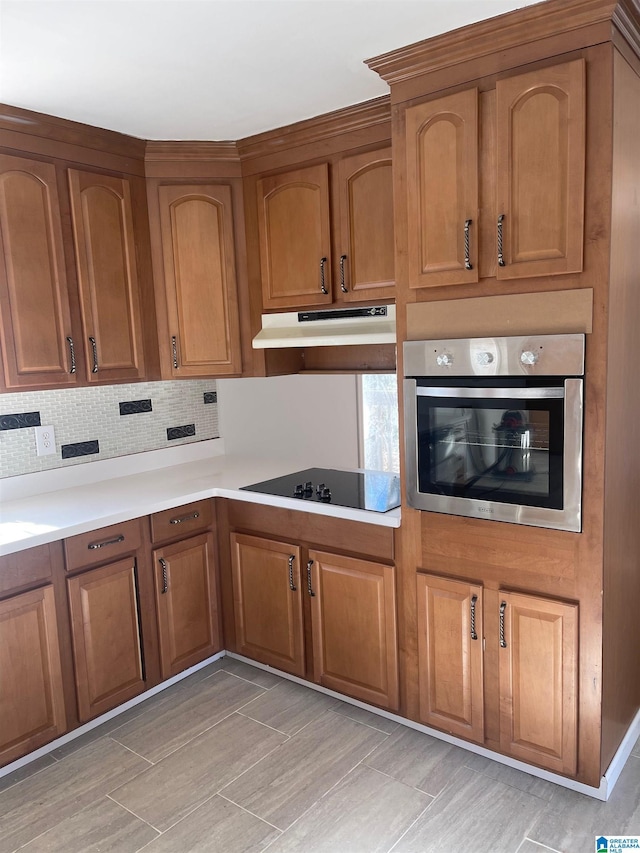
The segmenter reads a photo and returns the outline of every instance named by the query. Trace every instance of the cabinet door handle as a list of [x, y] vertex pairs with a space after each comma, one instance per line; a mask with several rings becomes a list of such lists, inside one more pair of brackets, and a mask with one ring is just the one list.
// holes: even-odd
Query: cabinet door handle
[[175, 518], [170, 519], [170, 525], [176, 525], [190, 520], [199, 518], [199, 512], [197, 511], [193, 513], [193, 514]]
[[505, 612], [507, 604], [504, 600], [500, 605], [499, 637], [500, 647], [503, 648], [507, 647], [505, 636]]
[[497, 222], [497, 262], [500, 267], [505, 267], [505, 262], [503, 252], [503, 223], [505, 219], [505, 214], [499, 214]]
[[177, 339], [175, 335], [171, 337], [172, 349], [173, 369], [179, 369], [178, 359], [177, 344]]
[[73, 339], [71, 336], [67, 336], [66, 339], [69, 346], [70, 357], [70, 361], [69, 374], [76, 374], [76, 364], [75, 347]]
[[294, 583], [293, 572], [293, 566], [295, 559], [295, 555], [290, 555], [288, 558], [289, 585], [290, 591], [296, 591], [297, 589]]
[[117, 544], [125, 540], [125, 535], [119, 535], [113, 539], [102, 541], [104, 542], [89, 543], [87, 547], [90, 550], [97, 550], [110, 545]]
[[348, 291], [345, 280], [345, 263], [347, 259], [347, 255], [343, 254], [340, 257], [339, 265], [340, 263], [340, 283], [342, 293], [347, 293]]
[[311, 573], [311, 569], [313, 565], [314, 561], [310, 559], [307, 564], [307, 579], [308, 593], [310, 597], [315, 597], [315, 594], [312, 588]]
[[320, 282], [321, 292], [324, 294], [328, 294], [328, 291], [326, 287], [325, 278], [325, 268], [327, 261], [327, 257], [322, 257], [320, 263]]
[[472, 219], [466, 219], [464, 227], [464, 252], [465, 260], [464, 265], [466, 270], [471, 270], [473, 269], [470, 258], [470, 227], [472, 223]]
[[478, 636], [476, 632], [476, 605], [478, 597], [474, 594], [471, 599], [470, 608], [470, 634], [472, 640], [477, 640]]
[[166, 560], [163, 558], [159, 558], [159, 562], [162, 570], [162, 577], [163, 585], [161, 590], [161, 594], [166, 594], [168, 590], [168, 570]]
[[92, 351], [93, 366], [92, 367], [92, 373], [97, 373], [99, 369], [98, 362], [97, 345], [95, 337], [90, 336], [89, 341], [91, 345]]

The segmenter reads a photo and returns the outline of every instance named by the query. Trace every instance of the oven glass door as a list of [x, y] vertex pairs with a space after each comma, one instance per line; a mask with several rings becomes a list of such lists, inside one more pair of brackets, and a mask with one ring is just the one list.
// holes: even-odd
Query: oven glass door
[[417, 448], [417, 489], [419, 493], [563, 510], [563, 485], [565, 429], [564, 416], [564, 387], [486, 388], [449, 388], [426, 386], [419, 380], [416, 388]]

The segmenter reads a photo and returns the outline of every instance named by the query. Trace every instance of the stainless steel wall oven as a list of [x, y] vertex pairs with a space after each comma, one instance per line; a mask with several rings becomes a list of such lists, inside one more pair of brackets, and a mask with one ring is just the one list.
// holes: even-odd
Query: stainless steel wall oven
[[572, 334], [405, 342], [404, 349], [405, 449], [408, 505], [423, 510], [580, 532], [581, 519], [584, 335]]

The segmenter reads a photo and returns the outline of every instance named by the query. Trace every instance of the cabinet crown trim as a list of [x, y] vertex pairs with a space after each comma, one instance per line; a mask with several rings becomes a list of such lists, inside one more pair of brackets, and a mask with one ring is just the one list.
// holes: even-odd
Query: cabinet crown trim
[[378, 125], [390, 124], [391, 118], [390, 97], [386, 95], [378, 98], [331, 112], [283, 127], [245, 138], [238, 142], [238, 149], [242, 160], [249, 160], [332, 137], [365, 129]]
[[239, 156], [237, 143], [233, 141], [150, 141], [146, 142], [145, 157], [145, 162], [160, 162], [177, 160], [183, 161], [239, 161]]
[[[365, 64], [391, 85], [471, 60], [512, 49], [550, 37], [555, 37], [584, 30], [584, 48], [602, 41], [612, 41], [613, 27], [617, 28], [636, 54], [640, 55], [640, 0], [549, 0], [451, 31], [366, 60]], [[594, 37], [593, 27], [608, 24], [609, 30], [598, 30], [598, 39]]]

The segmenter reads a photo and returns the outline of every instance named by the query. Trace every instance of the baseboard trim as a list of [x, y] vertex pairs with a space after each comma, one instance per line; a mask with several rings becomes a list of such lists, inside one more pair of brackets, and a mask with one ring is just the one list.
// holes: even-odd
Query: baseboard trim
[[606, 801], [611, 794], [640, 734], [640, 709], [627, 731], [598, 788], [585, 784], [517, 760], [374, 706], [232, 652], [221, 651], [119, 706], [4, 767], [0, 768], [0, 779], [50, 753], [168, 688], [221, 658], [228, 657], [309, 688], [405, 726], [507, 766], [601, 801]]

